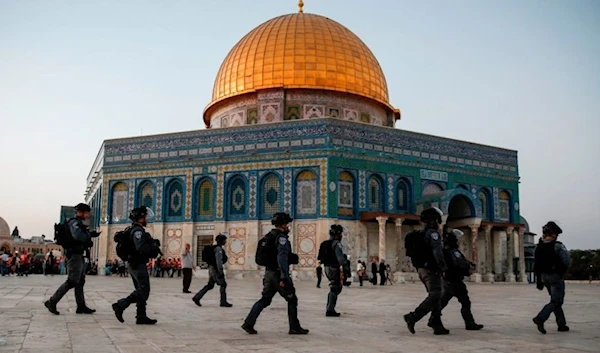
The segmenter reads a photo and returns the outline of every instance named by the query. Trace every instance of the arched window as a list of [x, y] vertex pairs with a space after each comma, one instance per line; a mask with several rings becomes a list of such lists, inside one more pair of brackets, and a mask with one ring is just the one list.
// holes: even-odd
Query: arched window
[[408, 184], [406, 181], [402, 180], [397, 184], [397, 209], [400, 210], [408, 210], [409, 208], [408, 202], [409, 198], [409, 191]]
[[228, 197], [229, 202], [228, 213], [231, 216], [242, 216], [246, 214], [247, 201], [246, 196], [246, 184], [241, 176], [237, 176], [231, 179], [229, 184]]
[[490, 199], [488, 191], [486, 189], [482, 189], [479, 193], [478, 195], [478, 199], [481, 207], [482, 212], [482, 216], [484, 220], [488, 220], [491, 219], [491, 212]]
[[499, 219], [503, 221], [510, 221], [510, 194], [506, 191], [501, 191], [499, 195]]
[[380, 179], [372, 175], [369, 180], [368, 187], [368, 209], [375, 211], [383, 211], [382, 191]]
[[435, 194], [443, 191], [443, 189], [439, 184], [435, 183], [429, 183], [424, 187], [423, 192], [422, 191], [423, 196], [433, 194]]
[[307, 170], [300, 173], [296, 179], [296, 215], [305, 216], [317, 214], [317, 177], [315, 173]]
[[128, 216], [127, 212], [128, 204], [128, 193], [127, 186], [124, 182], [119, 182], [113, 186], [112, 190], [111, 205], [111, 222], [118, 222], [127, 220]]
[[178, 180], [173, 180], [168, 184], [166, 198], [166, 215], [167, 219], [172, 218], [178, 218], [183, 217], [185, 204], [184, 191], [182, 183]]
[[261, 212], [262, 218], [271, 218], [274, 213], [281, 211], [282, 207], [281, 186], [280, 179], [274, 174], [270, 174], [265, 177], [262, 184], [261, 201], [262, 207]]
[[342, 216], [354, 216], [354, 178], [351, 173], [346, 172], [342, 172], [339, 176], [338, 181], [338, 214]]
[[155, 193], [154, 185], [150, 181], [146, 181], [141, 184], [138, 188], [137, 202], [135, 203], [139, 206], [146, 206], [147, 208], [154, 209]]
[[196, 215], [206, 217], [213, 215], [214, 193], [214, 186], [210, 179], [205, 179], [199, 183], [197, 189], [197, 210]]

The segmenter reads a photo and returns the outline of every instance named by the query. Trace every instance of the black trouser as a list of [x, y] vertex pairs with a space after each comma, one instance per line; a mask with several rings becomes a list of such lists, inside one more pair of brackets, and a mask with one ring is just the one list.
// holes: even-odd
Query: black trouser
[[206, 293], [214, 288], [215, 284], [220, 285], [220, 304], [224, 304], [227, 303], [227, 299], [226, 290], [227, 284], [225, 280], [224, 275], [220, 276], [217, 270], [213, 265], [209, 265], [209, 279], [207, 284], [194, 296], [193, 300], [197, 301], [201, 300]]
[[150, 286], [149, 275], [145, 264], [134, 264], [128, 263], [128, 269], [132, 279], [135, 289], [128, 297], [120, 299], [117, 303], [124, 311], [131, 303], [136, 303], [137, 310], [136, 318], [141, 318], [146, 317], [146, 303], [149, 297], [150, 291]]
[[297, 310], [298, 301], [293, 283], [290, 279], [284, 288], [280, 287], [280, 276], [279, 271], [266, 270], [263, 280], [263, 286], [262, 297], [253, 306], [250, 312], [245, 320], [245, 324], [250, 327], [254, 327], [258, 317], [264, 308], [268, 307], [271, 303], [274, 296], [278, 293], [287, 301], [288, 307], [288, 318], [290, 330], [300, 328]]
[[419, 277], [428, 292], [428, 296], [411, 314], [415, 322], [418, 321], [430, 312], [431, 312], [431, 317], [430, 319], [433, 325], [441, 325], [441, 305], [442, 283], [442, 278], [440, 273], [423, 268], [418, 268]]
[[[462, 280], [457, 279], [455, 280], [443, 280], [443, 289], [440, 304], [441, 311], [445, 308], [449, 302], [455, 296], [461, 305], [461, 314], [466, 325], [475, 324], [475, 321], [472, 314], [471, 309], [471, 302], [468, 293], [467, 287]], [[433, 324], [432, 315], [430, 318], [430, 323]]]
[[562, 307], [565, 295], [565, 283], [563, 277], [557, 274], [542, 274], [542, 280], [550, 296], [550, 302], [544, 306], [537, 316], [545, 322], [550, 317], [551, 313], [554, 313], [558, 327], [563, 327], [567, 325], [565, 316]]
[[385, 285], [387, 279], [385, 273], [385, 271], [381, 271], [383, 272], [380, 272], [380, 285]]
[[317, 286], [319, 289], [321, 284], [322, 278], [322, 273], [317, 273]]
[[183, 291], [189, 291], [190, 286], [192, 278], [192, 268], [183, 268]]
[[67, 255], [66, 259], [67, 271], [67, 281], [60, 286], [50, 299], [54, 304], [58, 303], [62, 298], [70, 289], [75, 288], [75, 297], [78, 309], [86, 307], [83, 288], [85, 281], [85, 267], [83, 255], [77, 254], [72, 255]]
[[363, 278], [364, 280], [363, 276], [365, 275], [359, 275], [358, 277], [360, 285], [361, 286], [363, 286]]
[[378, 284], [377, 283], [377, 272], [372, 272], [373, 278], [371, 279], [371, 283], [374, 285]]
[[330, 290], [327, 301], [326, 310], [328, 312], [335, 312], [335, 309], [337, 302], [338, 295], [342, 292], [343, 287], [341, 281], [340, 275], [341, 275], [339, 267], [333, 266], [325, 266], [325, 273], [329, 281]]

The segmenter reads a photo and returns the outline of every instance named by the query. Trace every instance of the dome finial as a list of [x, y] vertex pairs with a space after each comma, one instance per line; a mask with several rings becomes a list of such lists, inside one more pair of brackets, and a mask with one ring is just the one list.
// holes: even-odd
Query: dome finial
[[303, 0], [299, 0], [298, 3], [298, 13], [303, 13], [303, 9], [304, 5]]

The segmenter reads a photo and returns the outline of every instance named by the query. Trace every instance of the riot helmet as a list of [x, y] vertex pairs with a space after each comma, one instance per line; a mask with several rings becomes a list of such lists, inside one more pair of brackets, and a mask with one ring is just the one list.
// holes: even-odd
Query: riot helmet
[[272, 225], [276, 226], [276, 227], [288, 224], [292, 222], [293, 220], [288, 213], [280, 212], [276, 212], [273, 216], [271, 220]]
[[150, 220], [154, 217], [154, 212], [149, 208], [145, 206], [139, 206], [139, 207], [132, 209], [129, 216], [129, 219], [135, 222], [139, 220], [141, 218], [145, 217], [147, 221]]
[[74, 208], [75, 211], [86, 212], [91, 212], [91, 210], [90, 206], [84, 203], [78, 203]]
[[436, 207], [432, 207], [425, 210], [421, 212], [420, 218], [421, 222], [429, 224], [435, 222], [438, 224], [442, 224], [442, 219], [443, 213], [440, 209]]
[[330, 236], [335, 237], [341, 236], [343, 233], [344, 229], [341, 225], [337, 224], [335, 224], [331, 226], [329, 233]]
[[219, 233], [216, 237], [215, 239], [218, 245], [222, 245], [226, 242], [227, 238], [227, 236], [225, 234]]

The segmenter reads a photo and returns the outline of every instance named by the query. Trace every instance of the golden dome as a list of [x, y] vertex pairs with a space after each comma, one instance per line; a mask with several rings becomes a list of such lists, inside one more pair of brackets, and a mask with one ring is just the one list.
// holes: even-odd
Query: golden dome
[[205, 108], [205, 121], [208, 125], [206, 112], [220, 100], [262, 89], [275, 88], [323, 89], [354, 94], [375, 100], [392, 109], [389, 100], [386, 80], [377, 59], [365, 44], [353, 33], [342, 25], [328, 18], [318, 15], [299, 12], [274, 18], [258, 26], [241, 39], [231, 50], [223, 62], [216, 76], [211, 103]]

